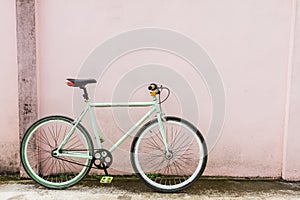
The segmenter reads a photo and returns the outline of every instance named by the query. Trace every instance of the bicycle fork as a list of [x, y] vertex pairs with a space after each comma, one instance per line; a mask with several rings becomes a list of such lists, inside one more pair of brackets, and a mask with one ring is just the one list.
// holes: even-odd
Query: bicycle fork
[[172, 157], [172, 153], [170, 152], [169, 147], [167, 140], [165, 129], [163, 123], [164, 119], [163, 118], [163, 114], [161, 110], [160, 106], [157, 100], [156, 96], [154, 96], [153, 99], [154, 99], [157, 113], [157, 118], [159, 126], [160, 131], [165, 147], [166, 158], [169, 159]]

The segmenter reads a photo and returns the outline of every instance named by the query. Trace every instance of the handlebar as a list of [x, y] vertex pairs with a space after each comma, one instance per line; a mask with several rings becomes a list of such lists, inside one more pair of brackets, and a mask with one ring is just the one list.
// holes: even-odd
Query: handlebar
[[153, 83], [152, 83], [148, 86], [148, 90], [154, 91], [155, 90], [158, 88], [157, 84]]
[[148, 90], [150, 90], [150, 95], [153, 96], [157, 96], [155, 95], [160, 94], [162, 88], [160, 87], [158, 87], [158, 85], [154, 83], [152, 83], [148, 86]]
[[[156, 85], [158, 84], [152, 83], [148, 86], [148, 90], [150, 90], [150, 95], [153, 97], [157, 95], [159, 95], [159, 105], [160, 104], [167, 100], [170, 94], [170, 92], [169, 88], [165, 87], [161, 85], [161, 86]], [[161, 100], [160, 97], [161, 99], [160, 95], [163, 89], [166, 89], [168, 91], [167, 95], [164, 100]]]

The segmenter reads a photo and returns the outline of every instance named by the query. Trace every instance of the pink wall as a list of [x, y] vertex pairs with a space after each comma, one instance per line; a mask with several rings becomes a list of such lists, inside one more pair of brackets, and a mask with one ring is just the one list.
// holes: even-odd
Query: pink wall
[[[300, 78], [297, 67], [299, 63], [299, 38], [291, 39], [300, 32], [299, 1], [273, 0], [255, 0], [201, 1], [193, 0], [188, 2], [178, 1], [137, 1], [106, 1], [52, 0], [37, 0], [37, 45], [38, 53], [40, 117], [53, 114], [73, 115], [73, 90], [64, 85], [65, 77], [76, 77], [83, 63], [94, 49], [110, 38], [123, 32], [146, 27], [154, 27], [176, 31], [190, 38], [203, 47], [216, 66], [222, 78], [226, 96], [226, 110], [225, 121], [221, 136], [209, 155], [209, 160], [205, 174], [214, 176], [263, 177], [283, 177], [290, 180], [300, 180], [300, 169], [298, 137], [299, 100], [298, 87]], [[97, 86], [95, 96], [98, 101], [111, 101], [111, 91], [126, 74], [144, 64], [157, 63], [168, 66], [189, 81], [192, 90], [201, 91], [196, 97], [201, 115], [198, 124], [205, 136], [209, 130], [212, 113], [210, 94], [201, 78], [195, 76], [190, 65], [177, 57], [165, 52], [143, 50], [126, 55], [114, 62], [101, 78], [101, 83]], [[4, 72], [0, 74], [2, 91], [9, 85], [12, 89], [2, 98], [3, 104], [0, 118], [2, 130], [0, 152], [4, 148], [2, 144], [13, 144], [18, 141], [17, 86], [17, 74], [15, 40], [15, 5], [9, 0], [0, 2], [1, 22], [7, 27], [1, 30], [0, 62]], [[122, 134], [119, 127], [115, 128], [114, 114], [109, 110], [96, 113], [107, 139], [114, 141]], [[120, 173], [125, 172], [130, 173], [129, 149], [130, 142], [126, 142], [114, 155], [119, 162], [115, 162], [112, 167]], [[174, 114], [181, 113], [172, 103], [176, 101], [175, 97], [166, 107], [167, 112]], [[296, 5], [296, 1], [298, 6], [295, 34], [291, 34]], [[133, 119], [144, 111], [133, 112], [129, 110]], [[142, 89], [134, 99], [144, 98]]]
[[292, 22], [292, 27], [293, 31], [291, 35], [291, 55], [289, 61], [289, 79], [287, 105], [286, 121], [284, 143], [283, 172], [283, 178], [289, 180], [300, 180], [300, 161], [299, 157], [300, 151], [300, 144], [299, 146], [300, 136], [299, 132], [300, 126], [299, 122], [300, 116], [300, 78], [300, 40], [300, 1], [298, 0], [294, 7], [293, 17]]
[[[289, 53], [289, 38], [291, 21], [292, 1], [275, 0], [255, 1], [251, 0], [243, 1], [234, 0], [224, 1], [190, 1], [186, 3], [179, 1], [158, 1], [89, 1], [84, 3], [77, 1], [38, 1], [38, 28], [40, 79], [40, 92], [41, 116], [57, 113], [63, 113], [72, 114], [72, 91], [62, 84], [65, 77], [76, 76], [81, 65], [93, 49], [109, 38], [122, 32], [143, 27], [155, 27], [174, 30], [188, 36], [205, 48], [210, 57], [215, 63], [223, 79], [226, 95], [226, 120], [221, 138], [210, 154], [206, 175], [280, 177], [282, 171], [283, 141], [287, 80], [287, 68]], [[165, 63], [164, 57], [159, 55], [140, 56], [138, 52], [134, 58], [126, 60], [126, 56], [112, 66], [111, 76], [106, 81], [121, 79], [124, 74], [120, 73], [122, 66], [136, 66], [147, 63], [152, 56], [153, 60]], [[176, 66], [176, 58], [169, 58], [167, 62], [182, 74], [186, 71], [184, 66]], [[205, 132], [209, 127], [209, 113], [199, 125]], [[113, 125], [111, 121], [105, 128], [115, 134], [115, 138], [119, 137], [118, 130], [112, 129]], [[129, 165], [129, 160], [123, 160], [121, 165], [113, 164], [118, 168]], [[126, 153], [120, 151], [115, 155], [127, 159]], [[109, 119], [106, 114], [101, 120]], [[197, 89], [197, 85], [192, 85], [192, 89]], [[124, 151], [130, 147], [123, 146]], [[201, 105], [209, 105], [207, 101]]]
[[19, 168], [19, 150], [18, 145], [19, 141], [18, 116], [18, 91], [17, 78], [18, 80], [17, 72], [16, 49], [16, 31], [15, 18], [16, 20], [15, 11], [15, 1], [8, 0], [0, 1], [0, 23], [2, 27], [0, 30], [0, 66], [1, 70], [0, 77], [1, 82], [0, 86], [1, 96], [0, 128], [1, 126], [0, 137], [0, 150], [1, 154], [0, 159], [0, 172], [5, 171], [18, 172]]

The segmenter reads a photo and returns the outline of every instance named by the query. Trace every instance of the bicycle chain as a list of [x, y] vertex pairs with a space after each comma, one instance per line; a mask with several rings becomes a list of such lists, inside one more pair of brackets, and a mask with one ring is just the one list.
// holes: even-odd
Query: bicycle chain
[[[92, 164], [93, 164], [95, 159], [93, 155], [92, 162], [93, 163], [90, 165], [87, 165], [83, 164], [68, 160], [63, 158], [52, 156], [53, 157], [59, 160], [65, 161], [69, 163], [75, 164], [81, 166], [94, 168], [92, 169], [99, 169], [99, 168], [92, 166]], [[76, 150], [71, 150], [74, 151], [88, 151], [88, 149], [78, 149]], [[96, 149], [96, 151], [103, 150], [101, 149]]]

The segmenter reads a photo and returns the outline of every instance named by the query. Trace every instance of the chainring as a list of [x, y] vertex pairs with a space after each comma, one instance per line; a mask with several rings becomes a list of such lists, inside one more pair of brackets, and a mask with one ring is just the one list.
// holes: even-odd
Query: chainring
[[108, 150], [104, 149], [99, 149], [94, 152], [93, 159], [93, 164], [99, 169], [104, 169], [102, 170], [109, 168], [111, 165], [113, 161], [113, 159], [112, 155]]

